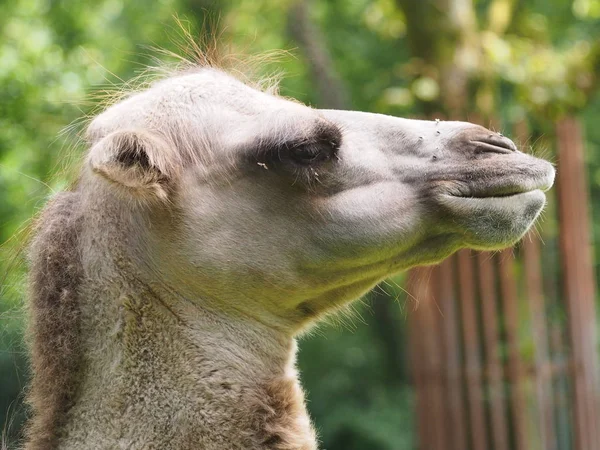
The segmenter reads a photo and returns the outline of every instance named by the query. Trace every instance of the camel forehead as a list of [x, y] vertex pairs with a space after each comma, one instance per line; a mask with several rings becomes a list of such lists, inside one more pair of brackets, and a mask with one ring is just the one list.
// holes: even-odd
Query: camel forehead
[[141, 127], [162, 128], [160, 124], [178, 118], [189, 118], [206, 114], [225, 113], [229, 112], [250, 116], [259, 114], [267, 110], [298, 106], [287, 100], [251, 87], [219, 69], [203, 68], [187, 72], [158, 81], [147, 89], [133, 94], [106, 109], [93, 120], [88, 128], [88, 138], [92, 143], [115, 130]]
[[220, 70], [211, 68], [203, 68], [196, 71], [186, 73], [160, 81], [147, 92], [148, 95], [162, 98], [179, 97], [183, 101], [189, 100], [193, 103], [204, 102], [227, 105], [241, 112], [259, 112], [260, 108], [270, 104], [280, 103], [282, 99], [248, 86], [234, 77]]

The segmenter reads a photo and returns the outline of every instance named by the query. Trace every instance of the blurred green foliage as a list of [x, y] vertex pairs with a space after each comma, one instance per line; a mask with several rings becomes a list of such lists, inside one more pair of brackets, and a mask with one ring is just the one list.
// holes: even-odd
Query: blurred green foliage
[[[160, 0], [155, 2], [115, 0], [80, 1], [68, 0], [0, 0], [0, 243], [0, 318], [0, 427], [10, 439], [16, 437], [25, 412], [19, 403], [27, 378], [23, 331], [24, 265], [21, 251], [30, 219], [52, 193], [65, 188], [72, 178], [69, 169], [81, 154], [73, 135], [87, 115], [93, 111], [101, 91], [113, 89], [152, 63], [153, 47], [176, 50], [176, 15], [197, 31], [207, 16], [219, 17], [223, 35], [235, 48], [252, 53], [266, 50], [303, 48], [291, 35], [289, 23], [293, 0]], [[503, 119], [507, 124], [528, 116], [532, 121], [533, 142], [552, 148], [545, 137], [552, 134], [552, 121], [563, 114], [581, 113], [587, 125], [589, 184], [594, 205], [600, 194], [600, 101], [595, 94], [600, 64], [600, 0], [474, 0], [471, 12], [458, 12], [460, 53], [454, 54], [450, 66], [459, 67], [468, 75], [468, 107]], [[388, 300], [399, 292], [375, 295], [347, 325], [323, 326], [302, 340], [299, 361], [309, 400], [309, 408], [319, 428], [324, 449], [406, 449], [414, 447], [413, 395], [406, 369], [404, 307]], [[308, 4], [310, 17], [320, 36], [320, 45], [331, 58], [331, 67], [353, 108], [404, 116], [444, 111], [444, 66], [438, 62], [446, 48], [431, 57], [415, 53], [412, 36], [422, 31], [406, 21], [415, 10], [436, 0], [413, 2], [406, 0], [314, 0]], [[305, 52], [298, 50], [277, 65], [287, 74], [281, 84], [281, 93], [314, 105], [323, 105]], [[594, 211], [594, 236], [600, 236], [600, 208]], [[442, 17], [439, 33], [443, 32], [448, 18]], [[548, 234], [557, 228], [549, 219]]]

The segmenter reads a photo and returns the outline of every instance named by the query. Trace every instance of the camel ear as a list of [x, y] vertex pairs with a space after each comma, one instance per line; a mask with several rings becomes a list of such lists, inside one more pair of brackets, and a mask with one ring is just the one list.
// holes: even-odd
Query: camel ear
[[114, 132], [104, 137], [91, 148], [89, 155], [88, 162], [93, 172], [101, 176], [123, 190], [125, 194], [149, 200], [167, 200], [172, 186], [181, 168], [181, 159], [176, 149], [169, 145], [160, 137], [154, 133], [143, 130], [126, 130]]

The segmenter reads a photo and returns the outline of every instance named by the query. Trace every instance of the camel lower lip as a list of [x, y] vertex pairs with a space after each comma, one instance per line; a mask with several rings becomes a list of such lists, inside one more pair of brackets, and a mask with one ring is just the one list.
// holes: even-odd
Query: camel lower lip
[[504, 201], [519, 200], [528, 197], [532, 195], [537, 195], [544, 192], [540, 189], [534, 189], [532, 190], [519, 192], [509, 193], [495, 194], [491, 193], [488, 195], [484, 194], [470, 195], [449, 195], [447, 196], [456, 199], [468, 201], [488, 201], [493, 200]]

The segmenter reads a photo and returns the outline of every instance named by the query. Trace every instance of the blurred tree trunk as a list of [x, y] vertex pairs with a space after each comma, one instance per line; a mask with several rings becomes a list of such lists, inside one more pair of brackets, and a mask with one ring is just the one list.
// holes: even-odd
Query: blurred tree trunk
[[408, 41], [413, 57], [418, 59], [422, 65], [421, 71], [423, 75], [433, 78], [439, 86], [438, 101], [423, 103], [424, 114], [442, 111], [454, 116], [465, 113], [468, 106], [468, 93], [469, 71], [477, 62], [477, 23], [472, 0], [396, 0], [398, 5], [405, 15]]
[[297, 43], [307, 59], [310, 69], [312, 78], [318, 91], [319, 105], [324, 108], [339, 109], [350, 109], [350, 101], [347, 91], [335, 69], [330, 55], [325, 45], [325, 40], [321, 32], [311, 19], [310, 14], [310, 0], [299, 0], [290, 7], [288, 14], [288, 27], [290, 35]]

